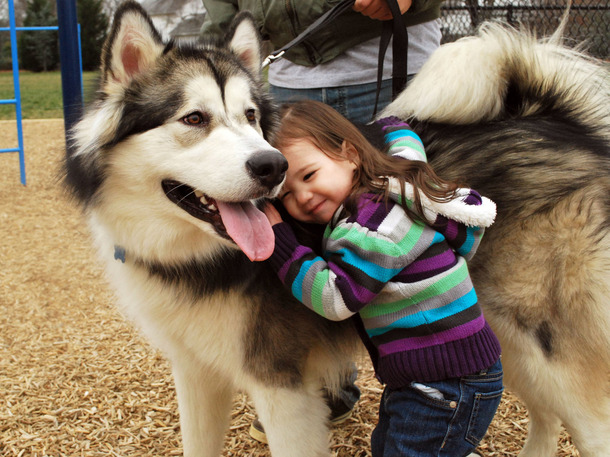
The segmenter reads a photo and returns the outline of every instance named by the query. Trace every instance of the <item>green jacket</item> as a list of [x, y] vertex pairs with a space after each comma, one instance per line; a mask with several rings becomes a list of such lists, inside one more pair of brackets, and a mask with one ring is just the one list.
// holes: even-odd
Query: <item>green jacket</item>
[[[207, 33], [223, 35], [237, 12], [247, 10], [253, 14], [263, 38], [270, 41], [273, 49], [278, 49], [293, 39], [324, 13], [341, 0], [202, 0], [207, 12], [201, 31], [203, 35]], [[348, 10], [324, 28], [287, 52], [284, 57], [297, 64], [311, 66], [330, 61], [351, 47], [381, 35], [382, 21], [372, 19], [352, 10]], [[440, 17], [440, 6], [443, 0], [414, 0], [410, 9], [403, 17], [407, 26], [417, 25]]]

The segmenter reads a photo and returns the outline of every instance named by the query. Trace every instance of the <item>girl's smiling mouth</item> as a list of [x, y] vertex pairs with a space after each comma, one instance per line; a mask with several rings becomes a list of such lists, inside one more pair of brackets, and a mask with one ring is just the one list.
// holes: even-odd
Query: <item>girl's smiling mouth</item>
[[322, 208], [322, 207], [326, 202], [328, 200], [323, 199], [323, 200], [317, 203], [309, 210], [307, 212], [313, 215], [320, 212]]

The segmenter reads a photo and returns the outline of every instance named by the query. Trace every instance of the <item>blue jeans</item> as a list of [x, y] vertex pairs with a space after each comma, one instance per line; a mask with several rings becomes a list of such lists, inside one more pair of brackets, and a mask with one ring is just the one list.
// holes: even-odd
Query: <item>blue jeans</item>
[[379, 457], [462, 457], [472, 453], [485, 434], [499, 405], [503, 391], [501, 363], [499, 359], [494, 365], [476, 374], [438, 382], [412, 383], [408, 386], [397, 390], [386, 388], [383, 393], [379, 409], [379, 422], [372, 435], [372, 457]]
[[[365, 84], [325, 88], [295, 89], [286, 88], [270, 85], [270, 92], [277, 103], [282, 103], [305, 99], [315, 100], [329, 105], [352, 122], [359, 123], [368, 123], [373, 119], [377, 82]], [[391, 102], [392, 90], [391, 91], [392, 80], [382, 81], [377, 112], [379, 112]]]

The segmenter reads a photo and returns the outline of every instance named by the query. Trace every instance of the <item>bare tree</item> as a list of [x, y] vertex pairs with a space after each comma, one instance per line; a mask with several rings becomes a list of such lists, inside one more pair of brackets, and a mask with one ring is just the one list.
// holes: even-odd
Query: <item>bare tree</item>
[[[26, 0], [14, 0], [14, 5], [16, 26], [22, 26], [24, 15], [25, 17]], [[8, 24], [9, 20], [9, 10], [8, 8], [9, 4], [9, 0], [0, 0], [0, 22]]]
[[0, 0], [0, 23], [3, 24], [8, 21], [8, 0]]
[[103, 0], [103, 10], [107, 17], [113, 17], [114, 13], [118, 7], [124, 0]]

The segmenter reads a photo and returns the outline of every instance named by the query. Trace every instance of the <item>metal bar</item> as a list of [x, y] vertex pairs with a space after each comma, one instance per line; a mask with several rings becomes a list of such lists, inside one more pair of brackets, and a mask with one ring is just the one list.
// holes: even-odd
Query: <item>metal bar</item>
[[14, 5], [13, 0], [9, 0], [9, 20], [10, 30], [11, 52], [13, 77], [14, 97], [15, 110], [16, 114], [17, 134], [18, 146], [17, 151], [13, 151], [19, 153], [20, 175], [20, 180], [22, 185], [26, 186], [26, 175], [24, 149], [22, 125], [22, 118], [19, 76], [18, 59], [17, 44], [16, 29]]
[[80, 22], [78, 25], [77, 23], [78, 41], [78, 51], [79, 71], [81, 87], [81, 104], [85, 103], [84, 102], [84, 86], [83, 81], [82, 60], [81, 31], [81, 27]]
[[[58, 30], [58, 26], [29, 26], [27, 27], [15, 27], [16, 32], [17, 31], [34, 31], [49, 30], [53, 31], [54, 30]], [[0, 31], [11, 31], [10, 27], [0, 27]]]
[[64, 109], [64, 124], [66, 136], [66, 140], [68, 140], [69, 131], [79, 118], [83, 105], [80, 61], [79, 58], [79, 43], [77, 25], [77, 19], [76, 0], [57, 0], [57, 11], [59, 32], [60, 54], [63, 99]]

